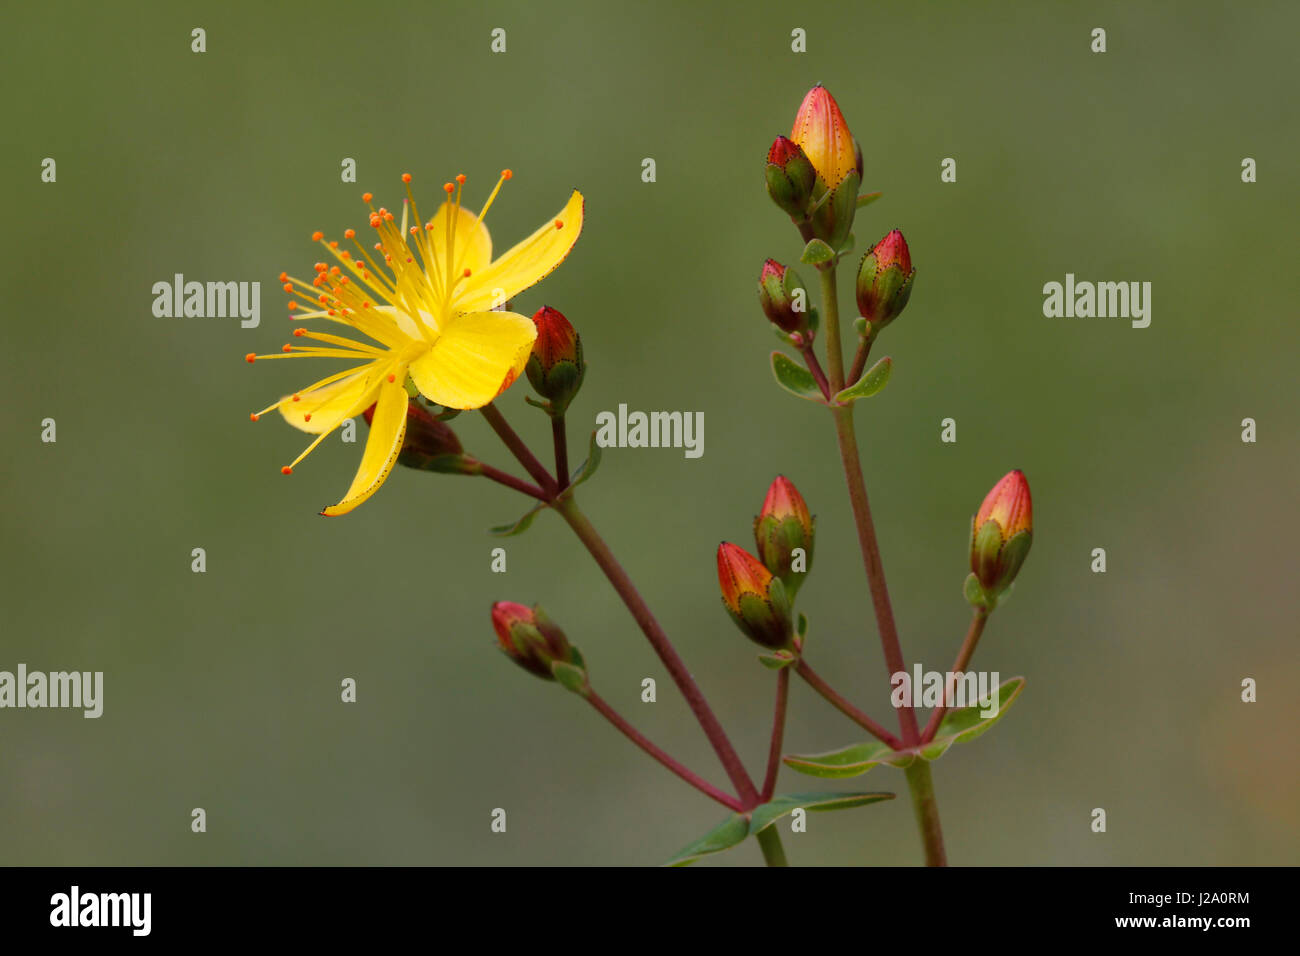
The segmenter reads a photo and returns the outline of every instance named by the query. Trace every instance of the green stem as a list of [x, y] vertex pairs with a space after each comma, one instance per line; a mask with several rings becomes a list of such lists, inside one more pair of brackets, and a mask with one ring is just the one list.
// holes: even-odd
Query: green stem
[[625, 604], [680, 690], [716, 752], [740, 798], [742, 804], [747, 810], [760, 803], [759, 794], [721, 725], [669, 639], [663, 631], [629, 577], [603, 539], [570, 495], [557, 501], [553, 507], [570, 526], [591, 554]]
[[593, 690], [589, 690], [586, 697], [589, 703], [617, 729], [636, 745], [677, 776], [712, 799], [735, 811], [742, 810], [739, 801], [706, 781], [650, 741], [619, 714]]
[[[977, 607], [974, 611], [968, 631], [950, 673], [957, 674], [963, 673], [968, 666], [981, 636], [990, 613], [989, 608]], [[933, 739], [948, 707], [945, 700], [931, 715], [922, 734], [922, 742], [926, 743]]]
[[933, 867], [947, 866], [947, 861], [937, 803], [935, 798], [929, 761], [918, 756], [905, 772], [915, 813], [925, 850], [926, 865]]
[[836, 282], [836, 267], [833, 260], [828, 265], [818, 267], [821, 285], [821, 294], [826, 331], [828, 375], [832, 394], [837, 393], [845, 387]]
[[789, 866], [779, 834], [776, 828], [776, 824], [772, 824], [757, 834], [757, 839], [763, 854], [767, 866], [774, 867], [785, 867]]

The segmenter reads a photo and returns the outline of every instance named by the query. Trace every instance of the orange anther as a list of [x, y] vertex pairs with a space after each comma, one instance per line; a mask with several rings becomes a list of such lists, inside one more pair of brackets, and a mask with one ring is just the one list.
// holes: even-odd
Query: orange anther
[[428, 231], [432, 231], [433, 227], [433, 224], [434, 223], [430, 222], [425, 225], [425, 230]]
[[310, 413], [305, 413], [304, 416], [304, 421], [310, 421], [312, 417]]
[[291, 284], [286, 282], [283, 286], [283, 290], [288, 293], [288, 292], [292, 292], [293, 288]]
[[444, 183], [444, 191], [449, 195], [453, 192], [455, 187], [451, 182]]
[[317, 231], [312, 233], [312, 237], [311, 237], [313, 241], [319, 241], [323, 239], [323, 232]]
[[513, 175], [512, 170], [507, 168], [508, 169], [503, 169], [501, 175], [502, 179], [507, 180], [511, 179]]
[[394, 220], [393, 214], [389, 212], [384, 212], [384, 220], [390, 222]]
[[395, 383], [396, 378], [394, 373], [388, 373], [387, 380], [391, 383]]
[[407, 173], [403, 173], [401, 178], [404, 183], [410, 183], [412, 179], [411, 174]]
[[355, 237], [355, 230], [350, 228], [346, 229], [344, 234], [346, 239], [351, 239]]
[[256, 413], [250, 413], [250, 421], [255, 422], [259, 420], [259, 415]]
[[285, 282], [289, 281], [289, 276], [288, 278], [287, 272], [282, 271], [279, 276], [280, 282]]
[[256, 353], [248, 353], [245, 358], [247, 362], [251, 364], [255, 362], [256, 357]]
[[290, 311], [294, 310], [298, 308], [298, 304], [292, 301], [288, 303], [288, 308]]
[[377, 214], [372, 214], [369, 220], [370, 226], [374, 228], [378, 228], [381, 221], [381, 217]]
[[[306, 335], [306, 330], [301, 328], [293, 330], [293, 335], [296, 337], [301, 337]], [[322, 300], [326, 297], [322, 296]]]
[[341, 270], [339, 266], [335, 266], [331, 268], [330, 273], [332, 275], [337, 276], [341, 275]]
[[463, 271], [463, 276], [466, 278], [470, 277], [472, 273], [472, 270], [466, 267]]
[[558, 219], [555, 222], [555, 226], [557, 230], [563, 227], [563, 221]]
[[409, 229], [409, 233], [413, 235], [418, 235], [418, 226], [411, 226]]
[[295, 393], [292, 397], [292, 401], [296, 402], [300, 401], [300, 395], [296, 394]]
[[330, 241], [328, 244], [331, 249], [337, 249], [338, 245], [338, 241]]
[[367, 192], [362, 195], [363, 202], [370, 203], [373, 197], [373, 193]]
[[458, 174], [456, 177], [456, 182], [461, 185], [464, 185], [467, 180], [466, 174]]
[[281, 472], [284, 475], [292, 475], [292, 468], [288, 465], [282, 467]]
[[318, 262], [314, 264], [314, 270], [319, 273], [327, 271], [328, 266], [323, 262]]
[[[290, 353], [292, 350], [292, 346], [289, 344], [285, 344], [282, 348], [282, 352], [286, 353]], [[295, 401], [297, 400], [295, 397]]]

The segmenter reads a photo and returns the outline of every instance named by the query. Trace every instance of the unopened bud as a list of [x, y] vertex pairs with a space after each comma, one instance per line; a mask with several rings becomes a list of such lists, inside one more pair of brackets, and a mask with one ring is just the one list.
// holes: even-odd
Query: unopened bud
[[724, 606], [744, 634], [768, 650], [788, 647], [792, 639], [791, 611], [789, 602], [780, 579], [773, 576], [757, 558], [735, 545], [724, 542], [719, 547], [717, 554], [718, 577]]
[[554, 415], [562, 415], [581, 386], [586, 370], [580, 337], [566, 317], [556, 309], [544, 306], [532, 317], [538, 333], [526, 367], [526, 375], [536, 391], [551, 402], [549, 411]]
[[[415, 399], [408, 401], [406, 430], [397, 463], [413, 469], [456, 474], [477, 474], [479, 463], [463, 453], [463, 447], [451, 427], [438, 420]], [[362, 413], [368, 425], [372, 423], [375, 409], [374, 404]]]
[[[810, 315], [808, 309], [808, 294], [796, 272], [769, 258], [761, 270], [759, 282], [760, 304], [767, 318], [784, 332], [791, 334], [808, 332], [810, 328]], [[811, 343], [811, 334], [807, 338]]]
[[883, 238], [864, 256], [860, 266], [856, 284], [857, 302], [860, 314], [878, 331], [903, 311], [909, 299], [915, 272], [910, 257], [910, 251], [901, 232], [895, 229]]
[[971, 557], [971, 570], [986, 593], [994, 597], [1012, 583], [1023, 563], [1032, 543], [1032, 503], [1028, 483], [1021, 471], [1015, 470], [1003, 477], [987, 495], [972, 522]]
[[493, 605], [491, 615], [501, 650], [516, 663], [530, 673], [547, 680], [558, 680], [571, 690], [582, 694], [587, 685], [585, 666], [577, 649], [571, 646], [563, 632], [537, 607], [532, 608], [513, 602], [498, 602]]
[[806, 217], [817, 175], [813, 164], [798, 144], [785, 136], [778, 136], [769, 151], [766, 168], [766, 178], [769, 195], [777, 205], [794, 219], [801, 220]]
[[758, 555], [769, 572], [781, 580], [788, 598], [792, 603], [812, 563], [815, 523], [802, 496], [792, 482], [779, 475], [769, 488], [760, 513], [755, 519], [754, 530]]

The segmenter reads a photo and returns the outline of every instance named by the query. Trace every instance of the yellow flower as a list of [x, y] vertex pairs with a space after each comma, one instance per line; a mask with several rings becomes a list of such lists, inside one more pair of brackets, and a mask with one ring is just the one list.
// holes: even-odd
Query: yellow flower
[[310, 346], [285, 345], [281, 354], [245, 356], [250, 363], [260, 358], [338, 357], [360, 363], [323, 379], [251, 415], [253, 421], [274, 408], [294, 427], [318, 436], [297, 459], [280, 470], [286, 475], [344, 421], [375, 406], [370, 432], [357, 475], [341, 502], [320, 512], [328, 516], [345, 514], [369, 498], [385, 480], [402, 447], [408, 407], [407, 378], [427, 399], [449, 408], [470, 409], [486, 405], [513, 383], [528, 362], [537, 328], [529, 317], [500, 310], [514, 296], [541, 280], [562, 262], [582, 232], [584, 199], [576, 190], [560, 213], [529, 237], [493, 260], [491, 238], [482, 220], [511, 172], [506, 169], [477, 216], [460, 205], [465, 176], [443, 186], [448, 196], [432, 219], [422, 224], [406, 175], [407, 191], [399, 223], [386, 208], [374, 209], [370, 192], [362, 196], [371, 209], [369, 220], [378, 237], [373, 257], [348, 228], [343, 235], [357, 247], [354, 254], [314, 233], [336, 264], [315, 263], [316, 278], [310, 283], [280, 273], [285, 291], [299, 297], [288, 306], [296, 320], [322, 319], [350, 327], [372, 343], [296, 327], [293, 335], [323, 344]]

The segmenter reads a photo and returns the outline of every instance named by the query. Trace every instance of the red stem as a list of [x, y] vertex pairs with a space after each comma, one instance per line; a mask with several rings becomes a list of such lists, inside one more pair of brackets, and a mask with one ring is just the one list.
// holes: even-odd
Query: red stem
[[807, 345], [801, 351], [807, 366], [826, 399], [830, 400], [832, 393], [825, 374], [811, 345]]
[[635, 744], [669, 770], [686, 782], [714, 800], [735, 811], [742, 811], [742, 805], [736, 798], [724, 792], [687, 768], [654, 744], [631, 725], [594, 691], [589, 691], [585, 699], [616, 728]]
[[773, 796], [780, 765], [780, 761], [787, 708], [790, 667], [782, 667], [778, 673], [775, 708], [767, 768], [761, 795], [762, 802], [768, 802]]
[[479, 409], [490, 425], [519, 462], [547, 494], [553, 496], [558, 490], [556, 482], [505, 420], [501, 413], [494, 404], [490, 403]]
[[629, 577], [592, 524], [576, 505], [573, 495], [559, 500], [554, 506], [587, 548], [631, 613], [683, 695], [718, 755], [745, 808], [751, 808], [759, 803], [759, 794], [725, 732], [668, 637], [663, 631]]
[[[968, 666], [981, 636], [990, 612], [987, 608], [978, 607], [974, 611], [968, 631], [950, 672], [956, 675], [964, 672]], [[933, 739], [948, 708], [945, 700], [931, 715], [921, 737], [922, 743], [927, 743]]]
[[838, 693], [805, 662], [801, 659], [796, 666], [796, 671], [807, 683], [830, 703], [860, 726], [895, 750], [902, 750], [905, 746], [900, 740]]
[[563, 414], [551, 418], [556, 470], [556, 476], [560, 490], [567, 488], [570, 483], [571, 475], [569, 466], [565, 420]]
[[543, 501], [550, 500], [541, 489], [518, 478], [484, 463], [478, 462], [478, 474], [507, 487]]

